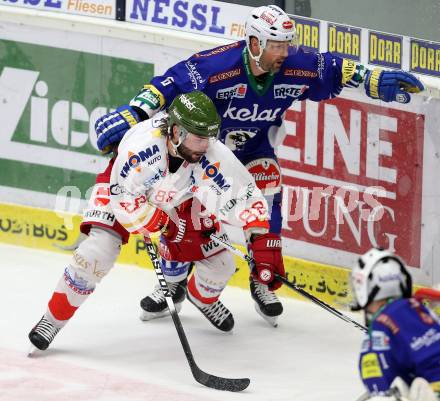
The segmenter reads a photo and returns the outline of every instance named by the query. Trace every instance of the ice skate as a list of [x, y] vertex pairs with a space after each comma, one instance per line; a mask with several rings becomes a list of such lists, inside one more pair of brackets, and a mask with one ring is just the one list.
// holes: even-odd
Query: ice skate
[[275, 327], [277, 327], [278, 316], [282, 314], [283, 310], [283, 306], [274, 292], [269, 290], [268, 286], [261, 283], [254, 277], [250, 276], [250, 289], [252, 297], [255, 302], [255, 308], [258, 314], [259, 314], [270, 324]]
[[188, 295], [188, 299], [196, 308], [200, 310], [203, 315], [217, 328], [222, 331], [227, 332], [232, 330], [234, 326], [234, 320], [232, 314], [226, 306], [219, 300], [211, 304], [207, 304], [204, 306], [199, 306], [200, 302], [195, 299], [189, 292]]
[[[153, 292], [149, 295], [142, 299], [140, 303], [141, 309], [140, 319], [143, 321], [147, 321], [169, 315], [167, 304], [159, 283], [157, 284]], [[182, 304], [185, 299], [186, 293], [187, 280], [186, 279], [175, 283], [168, 282], [167, 284], [171, 292], [173, 301], [177, 312], [179, 313], [182, 307]]]
[[30, 341], [33, 346], [28, 352], [28, 356], [30, 356], [36, 351], [35, 348], [42, 351], [46, 350], [49, 346], [60, 329], [55, 327], [52, 323], [43, 316], [30, 332], [28, 336]]
[[31, 347], [30, 345], [27, 353], [27, 357], [31, 358], [32, 357], [38, 353], [40, 351], [33, 345], [31, 345]]

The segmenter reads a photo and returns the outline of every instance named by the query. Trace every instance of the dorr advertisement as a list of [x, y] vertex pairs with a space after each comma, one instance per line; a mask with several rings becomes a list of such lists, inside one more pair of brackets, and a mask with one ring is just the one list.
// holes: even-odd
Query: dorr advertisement
[[301, 47], [306, 51], [318, 52], [320, 47], [320, 21], [296, 16], [292, 16], [292, 20], [295, 25], [298, 38], [298, 42]]

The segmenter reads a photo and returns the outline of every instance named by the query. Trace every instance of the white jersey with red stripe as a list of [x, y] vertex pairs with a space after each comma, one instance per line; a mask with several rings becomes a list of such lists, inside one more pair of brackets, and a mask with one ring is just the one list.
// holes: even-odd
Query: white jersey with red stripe
[[167, 136], [162, 127], [167, 118], [167, 113], [159, 113], [152, 118], [138, 124], [129, 130], [119, 145], [118, 154], [112, 170], [110, 185], [111, 206], [119, 222], [130, 232], [135, 232], [148, 225], [160, 209], [170, 214], [173, 208], [193, 197], [197, 198], [210, 214], [214, 215], [220, 220], [239, 227], [264, 227], [268, 218], [268, 207], [266, 201], [251, 175], [230, 150], [220, 140], [211, 143], [205, 155], [196, 163], [183, 162], [175, 173], [170, 173], [168, 166], [168, 157]]

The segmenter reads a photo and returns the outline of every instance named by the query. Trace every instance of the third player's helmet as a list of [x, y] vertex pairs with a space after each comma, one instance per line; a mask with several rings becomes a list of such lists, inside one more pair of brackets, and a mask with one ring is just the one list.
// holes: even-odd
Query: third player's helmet
[[[287, 41], [291, 42], [293, 46], [298, 47], [295, 25], [291, 19], [280, 7], [273, 5], [268, 5], [255, 8], [251, 12], [245, 24], [247, 46], [251, 57], [252, 57], [258, 62], [264, 49], [267, 44], [267, 40], [282, 41]], [[260, 55], [254, 57], [250, 51], [250, 37], [255, 37], [258, 39], [261, 51]]]
[[[186, 94], [181, 94], [176, 97], [168, 108], [169, 124], [170, 128], [174, 124], [190, 133], [203, 137], [217, 138], [219, 132], [221, 121], [214, 104], [210, 98], [202, 92], [198, 91], [194, 91]], [[182, 142], [185, 139], [181, 138]]]
[[351, 273], [350, 280], [355, 302], [354, 309], [365, 309], [371, 302], [391, 298], [407, 298], [411, 296], [412, 292], [412, 282], [411, 277], [404, 264], [398, 257], [391, 252], [386, 250], [373, 248], [359, 258]]

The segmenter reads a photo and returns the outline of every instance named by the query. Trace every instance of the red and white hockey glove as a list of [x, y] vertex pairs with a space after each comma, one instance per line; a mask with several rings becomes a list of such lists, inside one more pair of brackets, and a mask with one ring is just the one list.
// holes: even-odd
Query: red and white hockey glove
[[152, 207], [148, 216], [146, 224], [139, 228], [133, 230], [131, 223], [129, 228], [127, 225], [122, 224], [128, 231], [134, 234], [138, 234], [149, 235], [163, 229], [163, 227], [167, 225], [169, 217], [165, 212], [158, 208]]
[[255, 262], [255, 267], [252, 275], [262, 283], [268, 285], [270, 290], [275, 290], [279, 288], [282, 283], [274, 278], [275, 273], [285, 277], [285, 272], [282, 255], [281, 237], [277, 234], [271, 233], [267, 233], [253, 237], [249, 246], [252, 256]]
[[175, 209], [175, 215], [170, 218], [166, 229], [163, 234], [168, 241], [175, 243], [194, 243], [194, 245], [206, 244], [211, 242], [210, 235], [219, 231], [220, 226], [214, 215], [206, 216], [199, 212], [204, 210], [203, 206], [199, 211], [193, 209], [196, 207], [193, 202], [186, 202]]

